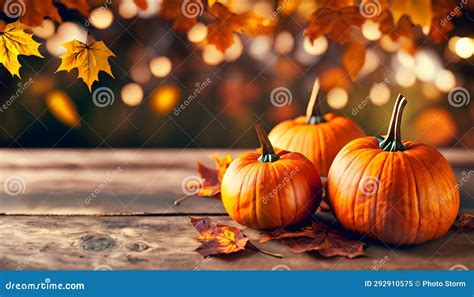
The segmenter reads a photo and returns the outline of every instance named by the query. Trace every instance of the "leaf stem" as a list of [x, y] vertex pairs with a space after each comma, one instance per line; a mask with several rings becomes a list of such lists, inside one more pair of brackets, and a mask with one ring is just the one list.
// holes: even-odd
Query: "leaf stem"
[[188, 195], [181, 197], [174, 201], [174, 203], [177, 207], [178, 206], [183, 202], [188, 199], [194, 196], [195, 195]]
[[247, 243], [247, 247], [257, 252], [268, 255], [274, 257], [279, 258], [283, 258], [283, 255], [277, 253], [273, 253], [257, 247], [252, 243], [249, 240]]

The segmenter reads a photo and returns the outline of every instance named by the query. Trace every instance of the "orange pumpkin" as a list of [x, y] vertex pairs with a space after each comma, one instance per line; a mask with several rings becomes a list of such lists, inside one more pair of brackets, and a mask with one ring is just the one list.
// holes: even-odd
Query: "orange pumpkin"
[[284, 121], [277, 125], [269, 134], [269, 138], [276, 147], [287, 150], [301, 153], [311, 160], [316, 167], [319, 173], [323, 176], [327, 176], [330, 166], [336, 155], [343, 146], [353, 139], [365, 136], [361, 129], [353, 122], [348, 118], [332, 113], [322, 114], [320, 110], [318, 97], [320, 85], [318, 79], [316, 79], [307, 109], [306, 116], [297, 117], [296, 119]]
[[422, 143], [411, 141], [402, 141], [400, 128], [402, 113], [407, 101], [400, 94], [394, 107], [387, 137], [366, 137], [354, 140], [345, 146], [336, 157], [330, 169], [328, 177], [328, 194], [332, 211], [341, 224], [348, 230], [361, 233], [389, 244], [416, 244], [437, 238], [446, 233], [454, 221], [459, 209], [460, 199], [455, 176], [446, 159], [435, 149]]
[[222, 180], [221, 191], [222, 200], [226, 210], [232, 219], [242, 225], [259, 229], [272, 229], [294, 225], [300, 223], [311, 216], [319, 206], [322, 196], [322, 186], [320, 176], [312, 163], [302, 154], [283, 151], [275, 152], [262, 125], [258, 123], [256, 127], [261, 146], [262, 153], [252, 152], [242, 154], [230, 164]]

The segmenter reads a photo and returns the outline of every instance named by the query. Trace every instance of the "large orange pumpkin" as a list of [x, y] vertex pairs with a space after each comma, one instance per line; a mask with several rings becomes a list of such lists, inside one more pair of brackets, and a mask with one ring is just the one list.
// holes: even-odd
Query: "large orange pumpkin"
[[402, 114], [406, 101], [400, 94], [393, 111], [388, 133], [386, 137], [366, 137], [354, 140], [345, 146], [336, 157], [330, 169], [328, 177], [328, 194], [332, 211], [341, 224], [348, 230], [361, 233], [389, 244], [416, 244], [440, 237], [447, 232], [454, 221], [458, 212], [460, 200], [455, 176], [448, 162], [436, 149], [421, 143], [410, 141], [402, 141], [400, 127]]
[[292, 120], [283, 121], [272, 129], [269, 134], [269, 138], [276, 147], [287, 150], [301, 153], [311, 160], [316, 167], [319, 173], [323, 176], [327, 176], [331, 164], [336, 155], [343, 146], [353, 139], [365, 136], [361, 129], [353, 122], [349, 119], [345, 117], [331, 113], [322, 114], [320, 110], [318, 97], [320, 85], [318, 79], [316, 79], [307, 109], [306, 116], [300, 116]]
[[258, 123], [256, 127], [261, 146], [262, 153], [253, 152], [245, 153], [234, 160], [228, 168], [222, 181], [221, 190], [222, 201], [226, 210], [232, 219], [242, 225], [259, 229], [273, 229], [297, 224], [309, 218], [315, 211], [319, 205], [322, 197], [322, 186], [319, 174], [312, 163], [302, 154], [283, 151], [275, 152], [262, 125]]

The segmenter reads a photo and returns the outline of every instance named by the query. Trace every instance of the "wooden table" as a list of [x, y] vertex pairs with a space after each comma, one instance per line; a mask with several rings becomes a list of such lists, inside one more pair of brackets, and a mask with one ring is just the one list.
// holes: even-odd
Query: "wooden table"
[[[0, 269], [115, 269], [271, 269], [280, 267], [296, 269], [448, 269], [459, 264], [472, 268], [474, 261], [473, 246], [474, 234], [453, 229], [445, 236], [437, 240], [414, 247], [392, 247], [370, 242], [367, 248], [367, 256], [351, 260], [342, 257], [324, 258], [314, 254], [294, 254], [286, 247], [275, 241], [258, 245], [259, 231], [244, 228], [246, 234], [259, 246], [285, 256], [281, 259], [249, 251], [222, 257], [202, 258], [194, 250], [199, 244], [193, 239], [197, 234], [189, 222], [188, 216], [209, 216], [220, 222], [237, 226], [228, 217], [219, 201], [207, 198], [193, 197], [178, 207], [173, 204], [174, 200], [183, 195], [182, 184], [187, 177], [196, 175], [195, 162], [199, 160], [213, 167], [213, 162], [208, 156], [213, 153], [238, 155], [242, 150], [209, 149], [163, 150], [26, 150], [17, 149], [13, 150], [0, 150], [0, 181], [2, 185], [0, 197]], [[451, 163], [458, 177], [472, 169], [474, 160], [472, 153], [466, 150], [442, 151]], [[461, 186], [462, 199], [460, 211], [473, 213], [474, 179], [470, 179]], [[338, 224], [329, 213], [317, 213], [325, 220]], [[18, 181], [19, 188], [7, 188], [7, 184], [11, 185]]]

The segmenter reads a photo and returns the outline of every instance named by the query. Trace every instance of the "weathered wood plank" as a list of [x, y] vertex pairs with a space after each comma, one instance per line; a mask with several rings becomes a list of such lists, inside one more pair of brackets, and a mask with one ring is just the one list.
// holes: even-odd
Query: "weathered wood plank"
[[[414, 247], [387, 247], [380, 244], [370, 243], [367, 249], [367, 256], [351, 260], [339, 257], [326, 259], [314, 254], [294, 254], [286, 247], [277, 242], [258, 244], [259, 235], [257, 230], [245, 229], [246, 234], [258, 245], [270, 251], [283, 254], [284, 258], [280, 259], [249, 251], [225, 257], [214, 257], [203, 260], [194, 250], [199, 244], [193, 239], [197, 234], [186, 217], [124, 216], [117, 217], [77, 216], [68, 217], [56, 216], [0, 216], [0, 269], [112, 269], [116, 270], [131, 269], [201, 269], [205, 270], [222, 269], [272, 269], [276, 267], [287, 267], [294, 270], [301, 269], [425, 269], [449, 269], [454, 265], [461, 264], [471, 268], [474, 261], [472, 250], [474, 234], [451, 230], [447, 235], [440, 239]], [[227, 217], [212, 217], [217, 221], [227, 224], [236, 225]]]
[[[209, 166], [213, 166], [213, 160], [208, 156], [217, 153], [221, 155], [228, 154], [238, 156], [243, 150], [208, 149], [204, 150], [198, 149], [137, 150], [129, 149], [99, 150], [16, 150], [0, 150], [0, 191], [0, 213], [7, 214], [65, 215], [138, 214], [209, 213], [222, 214], [223, 209], [220, 203], [211, 199], [201, 198], [193, 198], [178, 207], [173, 205], [174, 200], [184, 195], [182, 184], [187, 178], [197, 176], [195, 165], [198, 160], [203, 162]], [[471, 152], [464, 150], [442, 151], [451, 162], [459, 179], [473, 168], [474, 159]], [[472, 196], [474, 192], [474, 178], [468, 178], [460, 187], [462, 199], [462, 207], [474, 207]], [[5, 192], [6, 183], [10, 177], [18, 177], [23, 184], [20, 194], [12, 196]]]

